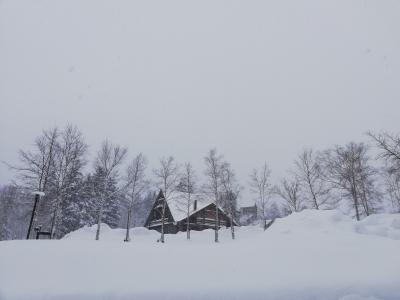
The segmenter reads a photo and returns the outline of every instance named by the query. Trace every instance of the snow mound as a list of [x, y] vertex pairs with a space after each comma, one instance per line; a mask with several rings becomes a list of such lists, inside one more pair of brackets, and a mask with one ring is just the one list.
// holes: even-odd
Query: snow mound
[[232, 241], [230, 229], [220, 230], [220, 243], [214, 243], [214, 231], [192, 232], [190, 241], [186, 240], [186, 233], [166, 236], [166, 244], [157, 243], [160, 233], [142, 228], [131, 229], [131, 243], [124, 243], [125, 229], [112, 229], [102, 223], [100, 241], [95, 241], [96, 226], [85, 227], [71, 233], [61, 240], [46, 240], [12, 241], [0, 242], [0, 300], [69, 300], [114, 299], [118, 300], [139, 299], [172, 299], [176, 300], [191, 299], [220, 299], [307, 300], [313, 299], [336, 300], [396, 300], [400, 299], [399, 215], [375, 215], [358, 222], [334, 210], [329, 211], [306, 210], [278, 220], [265, 232], [259, 225], [236, 228], [236, 239]]
[[368, 217], [359, 222], [355, 226], [356, 232], [363, 234], [374, 235], [390, 238], [391, 239], [400, 240], [400, 214], [376, 214]]
[[[100, 237], [102, 241], [121, 241], [125, 239], [126, 229], [119, 228], [115, 229], [110, 228], [107, 224], [103, 223], [101, 225], [101, 233]], [[85, 226], [77, 230], [66, 235], [63, 239], [70, 240], [94, 240], [96, 234], [97, 224], [92, 226]], [[159, 235], [157, 232], [143, 227], [136, 227], [130, 229], [130, 238], [132, 239], [137, 238], [142, 240], [144, 239], [155, 240]]]
[[328, 234], [333, 233], [344, 234], [355, 233], [383, 237], [391, 239], [400, 240], [400, 214], [377, 214], [371, 215], [358, 222], [337, 210], [325, 210], [321, 211], [315, 210], [303, 210], [302, 212], [294, 213], [283, 219], [278, 219], [272, 227], [271, 231], [279, 232], [283, 234], [297, 233], [318, 234]]
[[308, 232], [314, 234], [317, 232], [327, 233], [332, 231], [343, 230], [351, 231], [353, 220], [339, 211], [335, 210], [315, 210], [307, 209], [300, 212], [292, 214], [282, 219], [277, 219], [270, 229], [272, 230], [287, 234], [297, 232]]

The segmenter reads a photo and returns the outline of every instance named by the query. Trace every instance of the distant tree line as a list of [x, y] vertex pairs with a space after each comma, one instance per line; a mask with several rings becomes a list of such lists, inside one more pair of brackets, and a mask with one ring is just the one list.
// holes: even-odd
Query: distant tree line
[[400, 135], [385, 133], [375, 134], [370, 132], [366, 134], [378, 151], [378, 155], [371, 157], [371, 146], [364, 143], [351, 142], [343, 146], [336, 145], [326, 150], [318, 151], [311, 149], [305, 149], [299, 154], [287, 176], [277, 184], [273, 185], [270, 179], [271, 172], [266, 163], [259, 169], [255, 169], [251, 175], [251, 184], [252, 190], [258, 197], [258, 206], [264, 221], [271, 206], [269, 202], [273, 196], [278, 196], [284, 215], [300, 211], [306, 208], [315, 209], [330, 209], [339, 207], [351, 214], [358, 220], [373, 213], [384, 212], [400, 212]]
[[[129, 161], [127, 149], [105, 140], [90, 162], [88, 156], [88, 148], [83, 135], [76, 126], [69, 125], [62, 129], [54, 128], [43, 131], [34, 141], [33, 147], [29, 151], [21, 150], [19, 154], [19, 164], [8, 166], [17, 173], [12, 184], [0, 186], [0, 240], [23, 238], [26, 233], [32, 208], [33, 191], [45, 192], [45, 196], [40, 202], [34, 222], [36, 226], [40, 224], [51, 233], [51, 238], [59, 238], [84, 226], [96, 225], [96, 239], [100, 238], [102, 222], [114, 228], [126, 228], [125, 242], [131, 240], [130, 227], [143, 225], [155, 198], [158, 189], [162, 189], [167, 203], [170, 196], [178, 190], [186, 195], [185, 205], [188, 216], [194, 193], [205, 193], [233, 219], [237, 218], [237, 201], [244, 187], [238, 182], [234, 169], [216, 149], [211, 149], [204, 158], [205, 170], [200, 179], [190, 162], [178, 164], [173, 156], [161, 157], [158, 168], [147, 174], [147, 160], [144, 154], [138, 153]], [[339, 207], [347, 210], [358, 220], [371, 214], [383, 211], [389, 207], [392, 212], [400, 212], [400, 136], [386, 132], [377, 134], [371, 132], [366, 134], [379, 153], [372, 157], [370, 145], [352, 142], [342, 146], [337, 145], [322, 151], [306, 149], [299, 154], [287, 176], [276, 183], [272, 183], [270, 167], [266, 162], [251, 172], [247, 183], [257, 205], [259, 218], [266, 229], [268, 220], [308, 208], [317, 209], [330, 209]], [[219, 240], [217, 225], [215, 231], [215, 242]], [[190, 229], [188, 225], [186, 238], [190, 239]], [[163, 226], [160, 240], [164, 241]], [[231, 234], [235, 238], [234, 225]]]

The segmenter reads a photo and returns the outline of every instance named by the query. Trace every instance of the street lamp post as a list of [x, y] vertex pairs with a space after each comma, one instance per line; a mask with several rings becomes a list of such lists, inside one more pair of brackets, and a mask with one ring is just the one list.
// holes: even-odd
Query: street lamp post
[[34, 194], [32, 195], [36, 195], [35, 196], [34, 204], [31, 217], [30, 222], [26, 239], [29, 239], [30, 237], [31, 232], [36, 212], [37, 206], [41, 196], [44, 196], [45, 194], [44, 192], [36, 191], [32, 193]]

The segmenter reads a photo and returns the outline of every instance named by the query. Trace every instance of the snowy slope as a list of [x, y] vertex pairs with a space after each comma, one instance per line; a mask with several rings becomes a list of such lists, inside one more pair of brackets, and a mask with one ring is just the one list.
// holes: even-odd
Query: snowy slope
[[237, 240], [233, 241], [229, 239], [229, 230], [223, 230], [220, 244], [214, 244], [212, 231], [193, 232], [191, 242], [185, 241], [185, 234], [168, 235], [165, 244], [156, 243], [158, 233], [142, 228], [133, 229], [133, 242], [123, 243], [124, 230], [113, 230], [103, 226], [102, 241], [94, 241], [95, 228], [83, 228], [58, 241], [18, 241], [0, 242], [0, 299], [197, 299], [294, 299], [298, 300], [323, 299], [357, 300], [400, 299], [400, 215], [380, 215], [372, 216], [358, 223], [336, 211], [317, 211], [307, 210], [278, 220], [265, 233], [259, 227], [245, 227], [238, 229]]

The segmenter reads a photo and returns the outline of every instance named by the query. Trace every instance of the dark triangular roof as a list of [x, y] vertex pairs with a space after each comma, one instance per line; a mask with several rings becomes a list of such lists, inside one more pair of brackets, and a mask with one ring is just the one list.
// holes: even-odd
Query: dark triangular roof
[[[175, 192], [166, 200], [166, 207], [170, 212], [172, 216], [174, 222], [178, 222], [183, 220], [187, 218], [186, 195], [184, 192]], [[190, 216], [214, 204], [214, 202], [205, 194], [192, 194], [192, 200], [193, 200], [189, 209], [189, 216]], [[154, 203], [147, 219], [145, 225], [147, 225], [152, 212], [156, 206], [157, 201], [165, 198], [161, 189], [154, 201]], [[228, 214], [219, 206], [219, 211], [229, 218]], [[194, 209], [194, 201], [197, 201], [196, 209]], [[233, 219], [234, 224], [237, 225], [239, 224]]]

